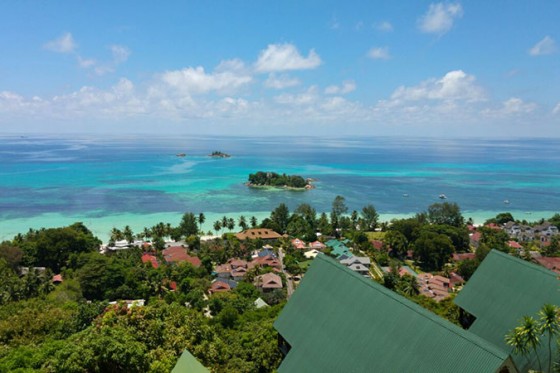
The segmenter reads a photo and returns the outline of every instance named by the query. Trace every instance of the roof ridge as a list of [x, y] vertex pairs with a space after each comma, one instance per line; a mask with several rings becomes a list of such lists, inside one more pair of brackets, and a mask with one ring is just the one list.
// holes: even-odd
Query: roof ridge
[[403, 297], [375, 282], [367, 279], [324, 255], [319, 255], [315, 258], [318, 258], [326, 263], [343, 272], [358, 279], [367, 286], [387, 296], [418, 314], [448, 330], [452, 333], [476, 345], [482, 349], [501, 359], [500, 353], [506, 356], [510, 355], [497, 346], [472, 333], [462, 329], [457, 326], [415, 303]]
[[538, 271], [551, 277], [558, 278], [558, 275], [552, 271], [544, 267], [539, 265], [513, 256], [495, 249], [493, 249], [488, 253], [494, 255], [498, 255], [504, 258], [513, 262], [524, 266], [530, 269]]

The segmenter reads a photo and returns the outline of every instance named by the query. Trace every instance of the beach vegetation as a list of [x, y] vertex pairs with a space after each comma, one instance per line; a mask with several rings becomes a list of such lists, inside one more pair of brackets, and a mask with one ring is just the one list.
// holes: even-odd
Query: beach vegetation
[[273, 172], [267, 172], [259, 171], [255, 173], [248, 176], [248, 185], [257, 187], [260, 186], [283, 187], [293, 188], [298, 189], [302, 189], [306, 188], [309, 184], [304, 178], [298, 175], [294, 175], [280, 174]]

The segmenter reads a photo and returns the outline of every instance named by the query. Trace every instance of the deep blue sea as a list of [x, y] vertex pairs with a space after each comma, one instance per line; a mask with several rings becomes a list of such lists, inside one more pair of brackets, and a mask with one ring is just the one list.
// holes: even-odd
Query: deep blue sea
[[[509, 210], [516, 218], [534, 220], [560, 212], [560, 141], [539, 139], [513, 140], [487, 140], [473, 139], [451, 140], [412, 138], [280, 138], [172, 137], [164, 138], [137, 136], [116, 139], [108, 136], [82, 136], [71, 139], [45, 136], [0, 136], [0, 239], [6, 239], [31, 227], [56, 226], [82, 220], [102, 237], [113, 227], [129, 224], [137, 229], [167, 219], [175, 225], [184, 211], [205, 212], [210, 219], [224, 215], [255, 215], [262, 217], [283, 201], [292, 209], [301, 203], [309, 203], [319, 211], [329, 211], [335, 195], [344, 195], [350, 211], [372, 203], [385, 218], [421, 212], [439, 199], [439, 194], [446, 194], [447, 201], [459, 203], [465, 216], [478, 220]], [[316, 179], [316, 189], [304, 192], [296, 191], [249, 189], [244, 184], [248, 175], [259, 170], [300, 175]], [[212, 159], [206, 155], [217, 149], [233, 156], [227, 159]], [[176, 157], [177, 153], [186, 153], [186, 157]]]

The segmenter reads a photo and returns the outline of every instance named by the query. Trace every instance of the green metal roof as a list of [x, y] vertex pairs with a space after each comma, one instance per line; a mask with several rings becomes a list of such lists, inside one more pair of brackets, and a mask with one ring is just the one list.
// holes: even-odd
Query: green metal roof
[[[505, 343], [505, 335], [515, 327], [519, 325], [521, 318], [526, 315], [538, 318], [537, 313], [545, 303], [560, 305], [560, 283], [555, 273], [535, 264], [514, 257], [493, 249], [487, 256], [454, 301], [459, 306], [477, 318], [468, 330], [511, 353], [512, 348]], [[543, 347], [539, 353], [542, 363], [548, 362], [548, 352], [547, 341], [543, 340]], [[520, 370], [525, 370], [527, 362], [525, 358], [513, 355], [513, 358]], [[536, 361], [536, 356], [531, 357]], [[544, 371], [548, 370], [543, 365]], [[553, 353], [557, 348], [553, 347]]]
[[324, 255], [318, 255], [308, 270], [302, 282], [280, 314], [274, 326], [292, 347], [279, 368], [278, 372], [368, 372], [372, 371], [387, 372], [495, 372], [509, 360], [509, 355], [500, 349], [479, 337], [454, 325], [373, 281], [364, 278]]
[[182, 354], [177, 363], [171, 373], [209, 373], [210, 371], [201, 364], [188, 350], [184, 350]]

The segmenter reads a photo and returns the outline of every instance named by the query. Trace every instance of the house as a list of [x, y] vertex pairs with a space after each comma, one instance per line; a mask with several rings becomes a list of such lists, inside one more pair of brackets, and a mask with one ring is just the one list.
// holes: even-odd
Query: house
[[537, 257], [536, 256], [535, 261], [542, 266], [556, 273], [560, 274], [560, 257]]
[[523, 247], [523, 246], [518, 243], [518, 242], [511, 240], [510, 239], [507, 243], [508, 247], [519, 250], [524, 248]]
[[259, 297], [254, 302], [255, 307], [258, 309], [266, 307], [270, 307], [269, 306], [264, 300]]
[[224, 264], [216, 266], [214, 271], [218, 278], [225, 279], [232, 279], [235, 281], [239, 281], [243, 280], [249, 268], [248, 262], [241, 259], [231, 258]]
[[264, 292], [267, 292], [283, 288], [282, 281], [281, 277], [279, 275], [272, 273], [266, 273], [255, 278], [255, 286]]
[[271, 267], [277, 270], [281, 270], [282, 266], [280, 260], [274, 256], [270, 255], [269, 256], [259, 257], [255, 258], [248, 264], [249, 268], [253, 268], [257, 266], [262, 268], [265, 267]]
[[285, 357], [278, 369], [278, 373], [293, 372], [413, 372], [417, 373], [450, 372], [489, 372], [512, 373], [517, 371], [507, 352], [491, 344], [474, 334], [466, 331], [377, 283], [363, 277], [324, 255], [318, 255], [310, 266], [304, 278], [274, 323], [279, 335], [279, 346]]
[[303, 250], [307, 248], [307, 244], [303, 241], [298, 238], [296, 238], [291, 241], [291, 245], [296, 249]]
[[371, 265], [371, 261], [369, 257], [364, 257], [352, 256], [352, 257], [341, 260], [340, 259], [340, 263], [344, 265], [363, 276], [370, 277], [369, 269]]
[[453, 253], [452, 256], [452, 260], [457, 263], [464, 262], [462, 261], [469, 260], [473, 260], [476, 258], [476, 254], [474, 253], [469, 252], [467, 253]]
[[304, 254], [305, 258], [309, 259], [313, 259], [314, 258], [320, 253], [321, 253], [320, 251], [316, 249], [311, 249], [313, 250], [306, 251]]
[[315, 241], [309, 244], [309, 248], [323, 251], [326, 247], [326, 245], [319, 241]]
[[212, 282], [212, 283], [210, 287], [209, 292], [211, 294], [222, 292], [229, 292], [233, 288], [230, 284], [230, 281], [236, 284], [235, 282], [230, 280], [217, 279]]
[[201, 267], [201, 262], [199, 258], [194, 256], [187, 255], [187, 249], [181, 246], [172, 246], [162, 251], [164, 259], [168, 264], [174, 263], [185, 262], [189, 263], [195, 267]]
[[188, 350], [184, 350], [184, 351], [181, 355], [171, 373], [210, 373], [210, 370], [204, 367]]
[[470, 243], [473, 247], [478, 248], [482, 236], [481, 232], [477, 231], [469, 235]]
[[433, 275], [429, 273], [422, 273], [417, 276], [417, 281], [419, 286], [419, 290], [420, 294], [433, 299], [438, 302], [449, 297], [450, 296], [451, 286], [450, 279], [442, 276], [437, 275]]
[[240, 240], [243, 241], [247, 239], [255, 239], [259, 238], [265, 241], [272, 242], [277, 240], [283, 236], [274, 231], [270, 229], [262, 228], [254, 228], [252, 229], [248, 229], [234, 235]]
[[57, 274], [52, 277], [52, 283], [56, 285], [57, 285], [63, 282], [63, 278], [61, 274]]
[[[493, 249], [486, 257], [454, 301], [462, 310], [462, 323], [469, 331], [501, 349], [511, 351], [511, 347], [506, 344], [504, 336], [517, 326], [524, 315], [535, 317], [544, 304], [560, 305], [560, 296], [558, 275], [547, 269]], [[512, 358], [521, 371], [526, 372], [529, 366], [525, 357], [513, 354]], [[542, 371], [548, 371], [547, 363], [549, 354], [547, 346], [542, 346], [538, 353], [543, 364]], [[536, 354], [530, 353], [529, 359], [536, 367]], [[552, 351], [557, 356], [557, 346], [553, 346]]]
[[156, 256], [146, 253], [144, 253], [141, 258], [142, 262], [145, 263], [151, 263], [152, 267], [157, 269], [159, 266], [159, 264]]
[[379, 251], [383, 250], [384, 246], [384, 245], [383, 241], [379, 240], [372, 240], [371, 243], [374, 248], [375, 249]]

